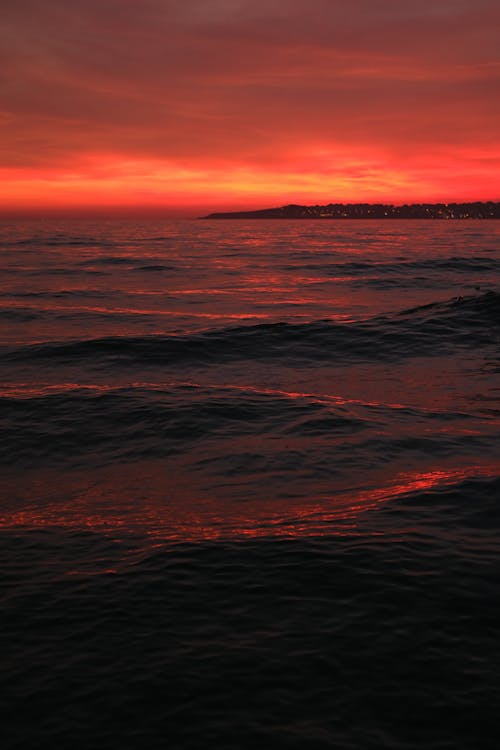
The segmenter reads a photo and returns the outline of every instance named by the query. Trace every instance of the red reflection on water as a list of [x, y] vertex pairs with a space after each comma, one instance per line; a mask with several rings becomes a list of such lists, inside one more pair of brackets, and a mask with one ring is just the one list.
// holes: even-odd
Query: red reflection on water
[[[112, 534], [141, 534], [152, 540], [165, 540], [171, 542], [188, 542], [253, 539], [268, 537], [300, 537], [350, 534], [355, 531], [362, 516], [386, 503], [395, 503], [404, 496], [451, 486], [468, 478], [493, 476], [499, 472], [496, 465], [481, 464], [459, 469], [444, 469], [400, 474], [392, 481], [378, 487], [364, 488], [312, 497], [293, 497], [286, 500], [239, 500], [204, 492], [187, 472], [168, 477], [171, 486], [164, 484], [167, 477], [161, 469], [143, 465], [124, 467], [119, 476], [111, 476], [96, 472], [92, 482], [83, 476], [47, 474], [35, 480], [17, 480], [10, 489], [11, 509], [6, 508], [0, 518], [0, 527], [59, 528], [94, 531]], [[31, 496], [33, 500], [20, 509], [15, 500]]]

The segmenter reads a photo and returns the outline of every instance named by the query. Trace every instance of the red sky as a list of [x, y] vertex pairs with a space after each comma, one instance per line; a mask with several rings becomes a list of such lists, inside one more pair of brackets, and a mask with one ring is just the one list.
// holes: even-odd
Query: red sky
[[101, 207], [216, 209], [341, 201], [500, 200], [500, 2], [494, 0], [164, 0], [15, 0], [2, 9], [0, 111], [0, 211]]

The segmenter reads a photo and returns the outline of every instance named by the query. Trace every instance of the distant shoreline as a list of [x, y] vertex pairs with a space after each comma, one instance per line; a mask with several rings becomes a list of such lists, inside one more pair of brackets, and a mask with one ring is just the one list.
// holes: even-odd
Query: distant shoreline
[[309, 206], [293, 204], [280, 207], [248, 211], [216, 212], [199, 218], [204, 219], [357, 219], [436, 219], [440, 220], [487, 219], [500, 219], [500, 202], [469, 202], [461, 203], [406, 204], [397, 206], [392, 204], [333, 204]]

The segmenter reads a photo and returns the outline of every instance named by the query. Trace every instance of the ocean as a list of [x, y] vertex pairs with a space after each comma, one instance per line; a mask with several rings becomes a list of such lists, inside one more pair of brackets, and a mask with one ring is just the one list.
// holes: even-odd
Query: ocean
[[248, 750], [261, 746], [282, 750], [373, 749], [479, 750], [499, 747], [500, 663], [500, 221], [264, 221], [140, 221], [129, 220], [4, 221], [0, 227], [0, 426], [2, 481], [0, 516], [1, 553], [3, 742], [4, 750], [152, 748]]

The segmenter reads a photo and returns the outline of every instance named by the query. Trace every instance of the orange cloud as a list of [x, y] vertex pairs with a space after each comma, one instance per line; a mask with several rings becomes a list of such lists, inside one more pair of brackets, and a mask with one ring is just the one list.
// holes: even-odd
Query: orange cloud
[[2, 180], [0, 198], [3, 209], [106, 205], [260, 205], [268, 203], [370, 200], [499, 199], [497, 184], [500, 122], [498, 99], [500, 68], [496, 30], [500, 21], [500, 6], [489, 0], [423, 0], [416, 6], [390, 0], [351, 0], [348, 7], [335, 0], [252, 0], [191, 0], [187, 2], [92, 0], [56, 1], [43, 6], [35, 0], [20, 0], [7, 8], [0, 36], [3, 51], [0, 123]]
[[74, 164], [72, 170], [34, 168], [27, 170], [15, 168], [0, 170], [0, 201], [4, 208], [15, 209], [22, 205], [40, 209], [47, 207], [146, 206], [212, 205], [219, 206], [243, 205], [264, 206], [270, 203], [307, 201], [313, 203], [328, 202], [340, 198], [344, 201], [385, 201], [439, 200], [445, 195], [449, 200], [488, 199], [497, 189], [496, 173], [491, 172], [492, 163], [500, 169], [500, 151], [493, 155], [477, 150], [435, 155], [417, 156], [403, 163], [387, 154], [374, 155], [368, 148], [364, 154], [355, 146], [349, 150], [315, 146], [289, 154], [281, 163], [269, 166], [237, 163], [233, 160], [227, 162], [183, 164], [159, 159], [135, 159], [122, 155], [97, 155]]

